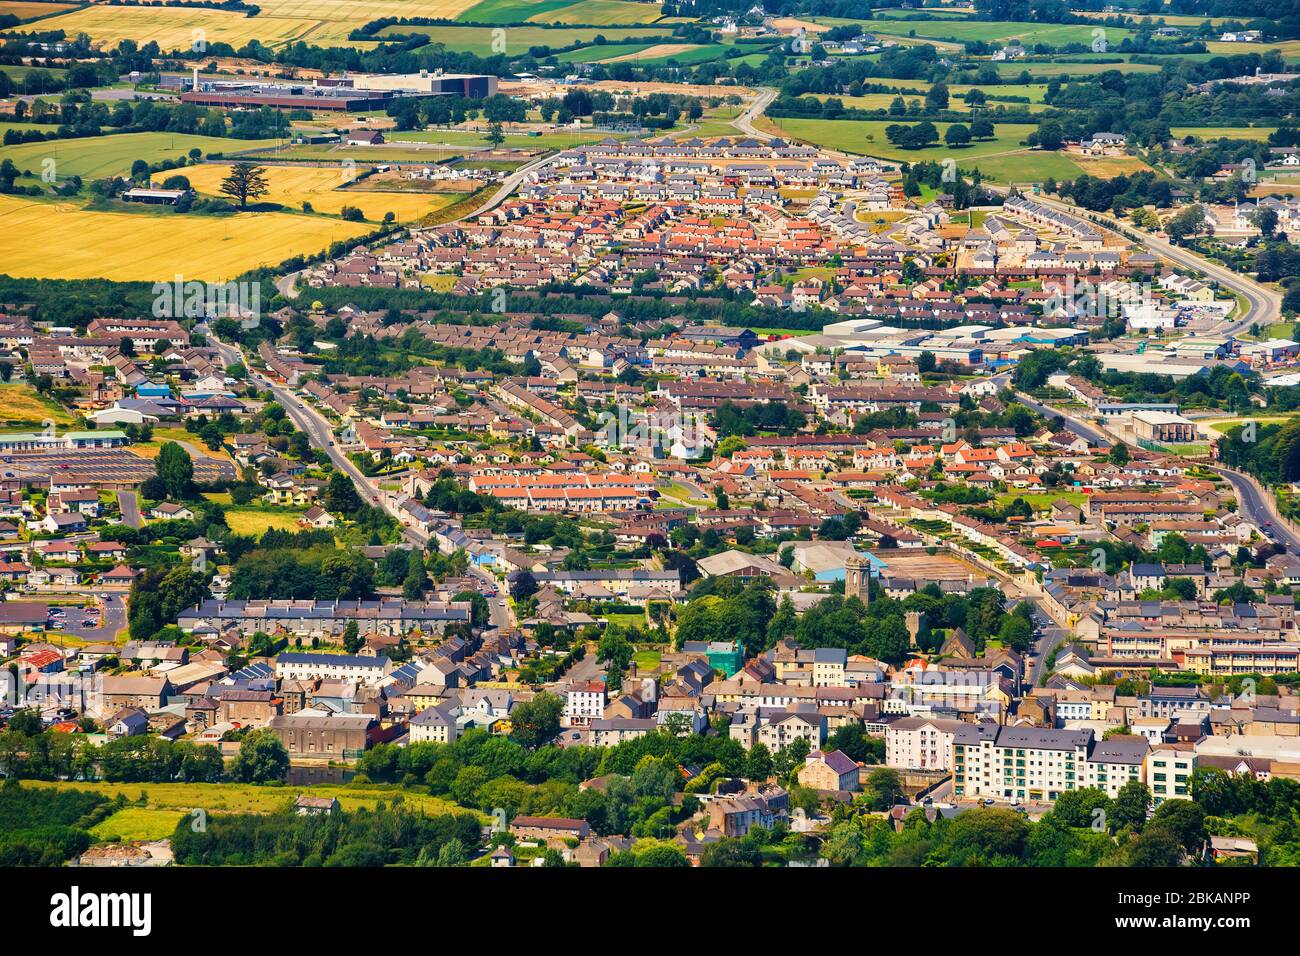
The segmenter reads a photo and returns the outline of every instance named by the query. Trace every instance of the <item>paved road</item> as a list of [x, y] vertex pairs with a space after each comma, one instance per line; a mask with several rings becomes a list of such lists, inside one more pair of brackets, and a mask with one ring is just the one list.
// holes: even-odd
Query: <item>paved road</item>
[[[381, 507], [401, 523], [401, 518], [393, 498], [377, 489], [353, 462], [335, 445], [332, 425], [324, 416], [300, 397], [296, 392], [265, 377], [247, 361], [241, 349], [223, 342], [210, 335], [209, 340], [227, 364], [242, 363], [247, 368], [250, 378], [258, 387], [270, 390], [276, 399], [285, 409], [297, 428], [307, 434], [311, 445], [324, 451], [336, 468], [351, 478], [359, 495], [369, 504]], [[428, 536], [416, 529], [403, 525], [402, 536], [421, 548], [427, 547]]]
[[1113, 441], [1096, 427], [1066, 414], [1060, 410], [1049, 407], [1022, 393], [1015, 392], [1017, 400], [1032, 410], [1051, 418], [1058, 420], [1065, 429], [1086, 439], [1093, 444], [1104, 445], [1110, 445]]
[[[1281, 308], [1281, 294], [1260, 284], [1254, 280], [1209, 260], [1190, 250], [1174, 245], [1162, 238], [1124, 223], [1122, 227], [1124, 231], [1140, 237], [1140, 242], [1147, 250], [1184, 267], [1197, 270], [1243, 298], [1248, 306], [1240, 317], [1223, 322], [1212, 331], [1219, 335], [1235, 335], [1257, 323], [1263, 326], [1279, 321]], [[1096, 214], [1069, 203], [1036, 194], [1034, 200], [1092, 221], [1099, 226], [1113, 232], [1114, 221], [1107, 217], [1091, 220]], [[1008, 191], [1000, 187], [990, 187], [1001, 192]], [[1122, 238], [1130, 238], [1120, 233]]]
[[777, 97], [777, 90], [764, 88], [759, 90], [758, 94], [745, 111], [732, 121], [733, 125], [747, 134], [757, 139], [766, 140], [774, 138], [771, 134], [757, 129], [753, 124], [755, 119], [763, 114], [768, 105]]
[[1208, 466], [1226, 479], [1232, 486], [1237, 496], [1239, 512], [1256, 525], [1271, 532], [1277, 541], [1294, 554], [1300, 554], [1300, 537], [1283, 522], [1271, 497], [1260, 492], [1256, 484], [1250, 481], [1244, 474], [1223, 466]]
[[135, 491], [123, 491], [116, 492], [117, 500], [123, 523], [128, 527], [138, 529], [143, 525], [138, 505], [138, 498]]
[[[448, 220], [440, 225], [462, 221], [481, 215], [494, 209], [508, 198], [531, 173], [553, 162], [558, 154], [552, 154], [521, 166], [502, 181], [497, 189], [486, 202], [461, 216]], [[278, 292], [286, 298], [295, 299], [299, 293], [296, 283], [301, 271], [285, 275], [275, 280], [274, 285]], [[413, 228], [410, 233], [415, 234], [421, 230]]]

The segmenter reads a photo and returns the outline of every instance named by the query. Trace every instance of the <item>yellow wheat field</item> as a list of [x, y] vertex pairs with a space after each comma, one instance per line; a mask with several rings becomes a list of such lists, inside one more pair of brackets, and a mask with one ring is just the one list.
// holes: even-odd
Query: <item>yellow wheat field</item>
[[[297, 210], [304, 201], [310, 202], [315, 212], [338, 214], [346, 204], [359, 208], [368, 220], [379, 221], [390, 210], [400, 222], [412, 221], [449, 204], [451, 197], [439, 194], [408, 192], [383, 192], [340, 188], [348, 184], [342, 167], [272, 166], [265, 167], [264, 175], [271, 190], [258, 201], [278, 203]], [[221, 182], [230, 172], [230, 164], [202, 164], [183, 171], [193, 188], [200, 193], [217, 196]]]
[[221, 217], [166, 213], [91, 211], [71, 203], [53, 203], [0, 194], [0, 269], [13, 276], [72, 279], [100, 277], [120, 281], [170, 280], [179, 273], [187, 278], [224, 281], [255, 267], [274, 265], [295, 255], [319, 252], [335, 241], [357, 237], [373, 229], [375, 225], [286, 213], [244, 213]]
[[192, 48], [195, 42], [226, 42], [237, 48], [255, 39], [273, 48], [299, 39], [318, 45], [356, 45], [347, 39], [351, 31], [379, 17], [395, 15], [437, 18], [453, 18], [474, 4], [474, 0], [373, 0], [265, 0], [257, 17], [247, 17], [242, 12], [211, 9], [106, 6], [92, 6], [49, 19], [43, 26], [63, 29], [70, 37], [85, 32], [94, 43], [111, 48], [126, 38], [143, 45], [154, 40], [163, 51]]

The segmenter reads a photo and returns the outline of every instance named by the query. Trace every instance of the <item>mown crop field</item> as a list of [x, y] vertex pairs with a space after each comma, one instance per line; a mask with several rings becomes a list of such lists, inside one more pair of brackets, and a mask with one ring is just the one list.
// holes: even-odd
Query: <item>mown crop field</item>
[[249, 17], [238, 11], [192, 8], [97, 6], [77, 9], [42, 22], [43, 27], [64, 29], [70, 36], [85, 32], [96, 43], [113, 47], [125, 38], [141, 43], [157, 42], [163, 51], [191, 48], [196, 41], [226, 42], [238, 47], [254, 39], [273, 47], [301, 39], [317, 45], [356, 45], [347, 38], [351, 32], [369, 22], [388, 15], [453, 19], [473, 5], [474, 0], [381, 0], [265, 0], [257, 17]]
[[[277, 203], [298, 211], [304, 202], [309, 202], [315, 212], [339, 214], [345, 205], [361, 209], [367, 220], [380, 221], [390, 210], [401, 223], [420, 218], [450, 203], [453, 197], [435, 193], [369, 191], [355, 188], [346, 188], [350, 181], [342, 168], [309, 166], [269, 165], [264, 171], [270, 190], [259, 202]], [[221, 182], [230, 173], [231, 165], [211, 163], [192, 167], [184, 171], [194, 189], [203, 194], [218, 196]]]
[[0, 195], [0, 260], [6, 273], [16, 276], [69, 279], [98, 277], [121, 281], [169, 280], [179, 273], [188, 278], [225, 281], [255, 267], [272, 266], [291, 256], [318, 252], [336, 241], [355, 238], [373, 229], [373, 224], [347, 222], [340, 219], [277, 212], [208, 216], [144, 212], [93, 211], [72, 202], [50, 202]]
[[7, 15], [13, 15], [23, 21], [27, 21], [72, 9], [76, 5], [69, 3], [28, 2], [30, 0], [0, 0], [0, 16]]
[[151, 163], [184, 156], [197, 147], [203, 154], [216, 153], [233, 155], [246, 150], [274, 145], [273, 140], [247, 140], [156, 132], [114, 134], [90, 138], [52, 140], [0, 147], [0, 161], [11, 158], [19, 170], [40, 176], [45, 168], [44, 160], [53, 159], [55, 175], [60, 179], [78, 175], [85, 181], [128, 174], [134, 160], [144, 160]]

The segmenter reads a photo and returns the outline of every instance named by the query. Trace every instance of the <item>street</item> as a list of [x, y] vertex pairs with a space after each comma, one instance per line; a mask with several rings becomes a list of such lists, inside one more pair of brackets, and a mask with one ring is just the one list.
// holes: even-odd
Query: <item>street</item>
[[142, 522], [138, 504], [138, 497], [135, 491], [118, 490], [116, 495], [123, 524], [136, 530], [142, 526]]
[[1294, 554], [1300, 554], [1300, 537], [1283, 522], [1271, 498], [1260, 493], [1258, 486], [1241, 473], [1223, 466], [1210, 466], [1213, 471], [1219, 474], [1232, 485], [1237, 497], [1239, 512], [1257, 526], [1271, 533], [1277, 541]]

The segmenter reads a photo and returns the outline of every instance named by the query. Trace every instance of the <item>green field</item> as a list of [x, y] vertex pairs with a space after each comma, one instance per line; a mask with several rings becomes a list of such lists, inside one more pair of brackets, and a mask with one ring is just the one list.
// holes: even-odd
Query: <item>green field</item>
[[[1044, 44], [1059, 47], [1072, 43], [1092, 44], [1096, 27], [1085, 24], [1052, 24], [1006, 21], [985, 21], [946, 19], [933, 21], [891, 18], [876, 16], [863, 25], [872, 33], [904, 38], [912, 37], [942, 40], [959, 43], [977, 41], [1006, 43], [1015, 40], [1024, 45]], [[1131, 30], [1105, 26], [1105, 36], [1108, 43], [1116, 47], [1124, 38], [1133, 36]], [[857, 23], [862, 21], [816, 17], [811, 19], [820, 24]]]
[[1224, 138], [1236, 140], [1265, 141], [1277, 129], [1276, 125], [1263, 127], [1174, 127], [1170, 129], [1171, 135], [1180, 139], [1187, 136], [1195, 136], [1203, 140], [1210, 140]]
[[[400, 794], [407, 804], [429, 813], [478, 812], [460, 807], [450, 801], [391, 786], [377, 785], [356, 786], [321, 784], [299, 787], [229, 783], [129, 783], [24, 781], [23, 786], [86, 790], [101, 793], [112, 799], [121, 794], [129, 801], [136, 802], [143, 796], [143, 807], [155, 811], [203, 809], [215, 813], [269, 813], [287, 809], [298, 795], [338, 798], [343, 809], [373, 808], [379, 801], [390, 803]], [[146, 825], [143, 817], [136, 822]]]
[[118, 811], [91, 829], [91, 835], [100, 841], [153, 841], [170, 837], [179, 821], [188, 815], [183, 811], [174, 809], [159, 809], [144, 807], [127, 807]]
[[[579, 130], [542, 131], [539, 135], [529, 135], [522, 133], [512, 133], [506, 130], [504, 146], [509, 148], [526, 149], [542, 149], [565, 148], [586, 143], [597, 142], [608, 137], [609, 133], [598, 133]], [[407, 143], [418, 144], [442, 144], [450, 146], [486, 146], [486, 132], [454, 129], [432, 128], [426, 130], [395, 132], [390, 134], [389, 142], [395, 144]], [[383, 155], [383, 148], [373, 150], [376, 161]]]
[[[953, 149], [941, 143], [921, 150], [906, 150], [889, 143], [885, 134], [886, 127], [898, 121], [866, 121], [789, 118], [768, 118], [784, 133], [794, 138], [843, 152], [863, 154], [904, 161], [935, 160], [952, 157], [962, 164], [973, 158], [998, 153], [1005, 153], [1023, 149], [1022, 142], [1037, 127], [1027, 124], [996, 124], [994, 139], [973, 143], [964, 149]], [[951, 123], [935, 123], [941, 137]]]
[[457, 18], [464, 22], [503, 24], [528, 22], [585, 24], [596, 26], [641, 23], [652, 23], [661, 18], [662, 12], [658, 4], [635, 2], [628, 0], [531, 0], [482, 0], [461, 13]]
[[[580, 42], [592, 44], [597, 36], [605, 37], [606, 43], [557, 55], [563, 61], [576, 53], [590, 52], [590, 59], [601, 59], [600, 51], [610, 51], [603, 55], [614, 55], [624, 40], [651, 37], [671, 37], [671, 27], [665, 26], [549, 28], [541, 26], [514, 26], [499, 35], [505, 44], [504, 53], [510, 56], [520, 55], [535, 47], [548, 47], [554, 51]], [[495, 28], [474, 26], [417, 26], [395, 25], [382, 30], [377, 36], [384, 37], [395, 35], [423, 34], [444, 45], [449, 50], [487, 56], [499, 51], [493, 49]]]
[[273, 140], [247, 140], [158, 132], [116, 134], [89, 138], [50, 140], [0, 148], [0, 160], [11, 159], [19, 169], [40, 176], [46, 159], [53, 159], [55, 173], [60, 179], [76, 175], [87, 181], [128, 174], [134, 161], [140, 159], [152, 163], [185, 155], [195, 147], [205, 154], [220, 153], [231, 155], [241, 151], [275, 145]]

